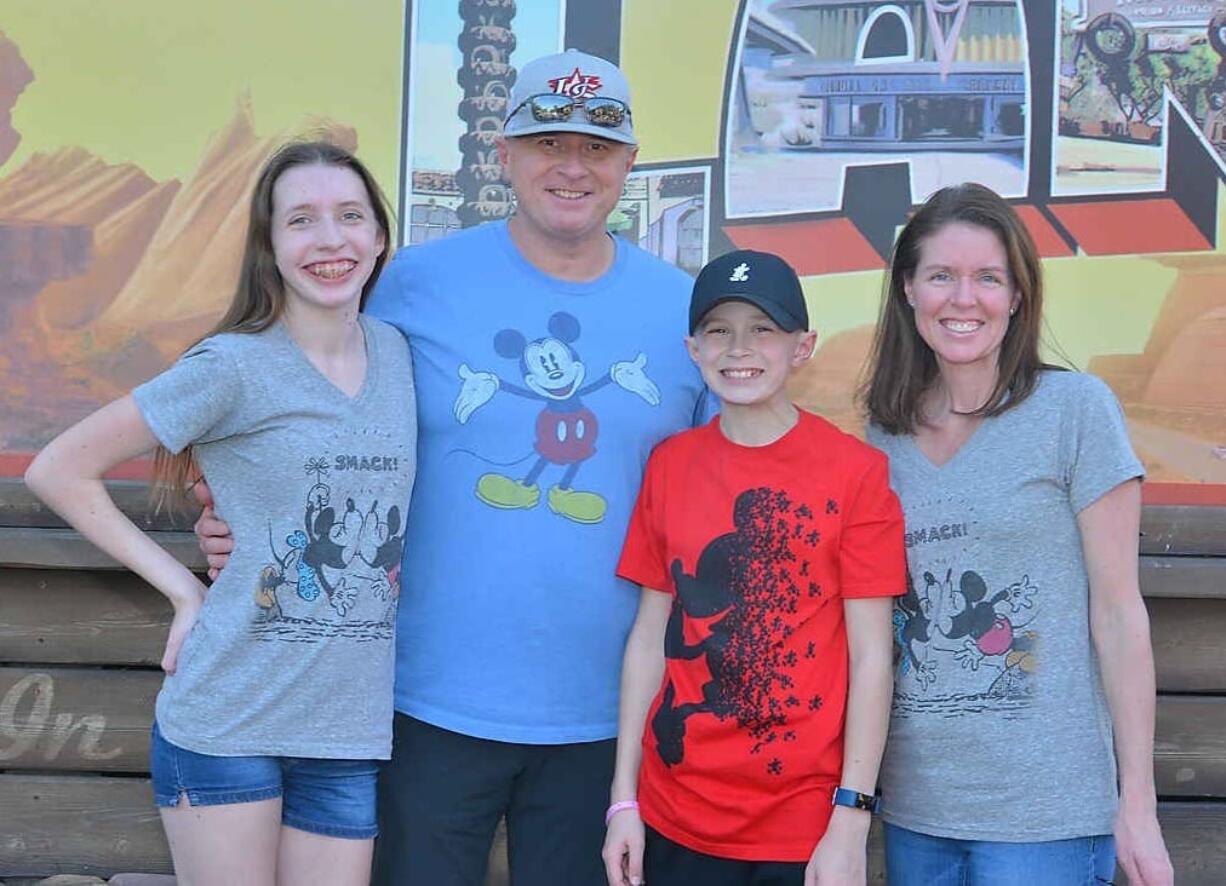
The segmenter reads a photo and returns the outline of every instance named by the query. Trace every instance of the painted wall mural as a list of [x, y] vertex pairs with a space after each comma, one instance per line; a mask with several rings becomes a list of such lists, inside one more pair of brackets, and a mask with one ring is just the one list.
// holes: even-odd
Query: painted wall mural
[[102, 12], [88, 0], [8, 0], [0, 27], [0, 474], [17, 474], [33, 450], [73, 419], [161, 369], [216, 319], [234, 282], [246, 200], [256, 169], [279, 143], [298, 134], [323, 134], [359, 151], [394, 198], [405, 248], [514, 211], [493, 145], [519, 65], [535, 56], [573, 45], [619, 60], [631, 80], [641, 156], [608, 228], [692, 273], [710, 256], [740, 245], [783, 253], [802, 274], [822, 346], [794, 385], [797, 399], [851, 429], [860, 425], [852, 395], [867, 348], [890, 244], [912, 207], [940, 185], [970, 179], [988, 184], [1013, 200], [1043, 251], [1049, 288], [1047, 345], [1052, 356], [1103, 376], [1125, 404], [1134, 443], [1150, 470], [1149, 501], [1226, 504], [1226, 259], [1220, 245], [1226, 153], [1226, 4], [1144, 0], [669, 0], [371, 0], [339, 30], [324, 0], [258, 5], [222, 0], [192, 10], [135, 0]]

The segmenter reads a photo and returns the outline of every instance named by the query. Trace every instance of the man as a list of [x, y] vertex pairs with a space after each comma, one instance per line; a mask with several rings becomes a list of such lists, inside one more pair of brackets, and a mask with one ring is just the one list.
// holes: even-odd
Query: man
[[396, 722], [392, 759], [382, 773], [375, 878], [377, 883], [481, 886], [495, 824], [506, 815], [513, 884], [603, 884], [605, 880], [600, 854], [614, 757], [620, 660], [636, 607], [636, 590], [613, 574], [643, 467], [653, 444], [702, 417], [704, 385], [681, 345], [691, 280], [686, 275], [605, 230], [637, 153], [627, 82], [616, 66], [572, 50], [532, 61], [521, 69], [509, 103], [498, 154], [517, 201], [515, 216], [400, 252], [384, 271], [368, 306], [369, 312], [401, 328], [412, 344], [419, 420], [417, 480], [407, 521], [397, 636]]

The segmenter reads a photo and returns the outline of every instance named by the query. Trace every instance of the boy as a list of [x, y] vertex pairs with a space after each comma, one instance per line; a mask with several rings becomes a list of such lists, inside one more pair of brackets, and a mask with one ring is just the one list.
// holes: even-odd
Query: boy
[[705, 265], [692, 287], [687, 348], [722, 409], [708, 425], [672, 436], [652, 452], [617, 572], [644, 588], [624, 657], [618, 747], [604, 855], [610, 886], [653, 886], [864, 883], [865, 846], [891, 698], [891, 599], [905, 590], [902, 515], [888, 484], [886, 460], [880, 453], [789, 402], [785, 382], [813, 353], [815, 343], [798, 277], [786, 262], [771, 254], [737, 250]]

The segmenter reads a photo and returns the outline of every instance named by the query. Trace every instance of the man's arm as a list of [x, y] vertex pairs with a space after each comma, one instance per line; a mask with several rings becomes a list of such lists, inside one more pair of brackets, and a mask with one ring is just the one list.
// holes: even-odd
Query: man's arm
[[1157, 819], [1153, 764], [1153, 744], [1156, 690], [1148, 617], [1139, 589], [1138, 546], [1141, 500], [1139, 480], [1129, 480], [1112, 489], [1077, 515], [1089, 580], [1091, 632], [1112, 717], [1120, 787], [1120, 807], [1114, 830], [1118, 859], [1131, 884], [1138, 886], [1168, 886], [1173, 883], [1173, 872]]
[[208, 576], [210, 580], [215, 580], [220, 572], [226, 565], [233, 550], [234, 543], [229, 525], [216, 516], [211, 489], [203, 478], [193, 485], [192, 490], [194, 496], [203, 507], [202, 513], [193, 527], [201, 551], [205, 554], [208, 565]]

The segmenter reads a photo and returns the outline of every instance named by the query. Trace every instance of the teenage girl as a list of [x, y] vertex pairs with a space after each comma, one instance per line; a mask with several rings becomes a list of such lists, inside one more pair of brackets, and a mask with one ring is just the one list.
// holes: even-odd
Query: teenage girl
[[[376, 760], [390, 756], [393, 636], [405, 507], [414, 475], [415, 429], [411, 364], [406, 342], [393, 328], [359, 314], [385, 260], [390, 233], [385, 199], [367, 169], [348, 152], [327, 143], [297, 143], [281, 149], [263, 168], [254, 187], [240, 278], [232, 303], [216, 329], [165, 372], [68, 429], [41, 452], [25, 475], [31, 489], [93, 543], [145, 579], [169, 599], [175, 611], [161, 664], [167, 676], [158, 697], [151, 741], [151, 777], [180, 884], [360, 884], [368, 881], [375, 825]], [[110, 468], [154, 449], [155, 483], [173, 497], [203, 475], [237, 542], [230, 565], [211, 588], [154, 543], [114, 506], [100, 479]]]

